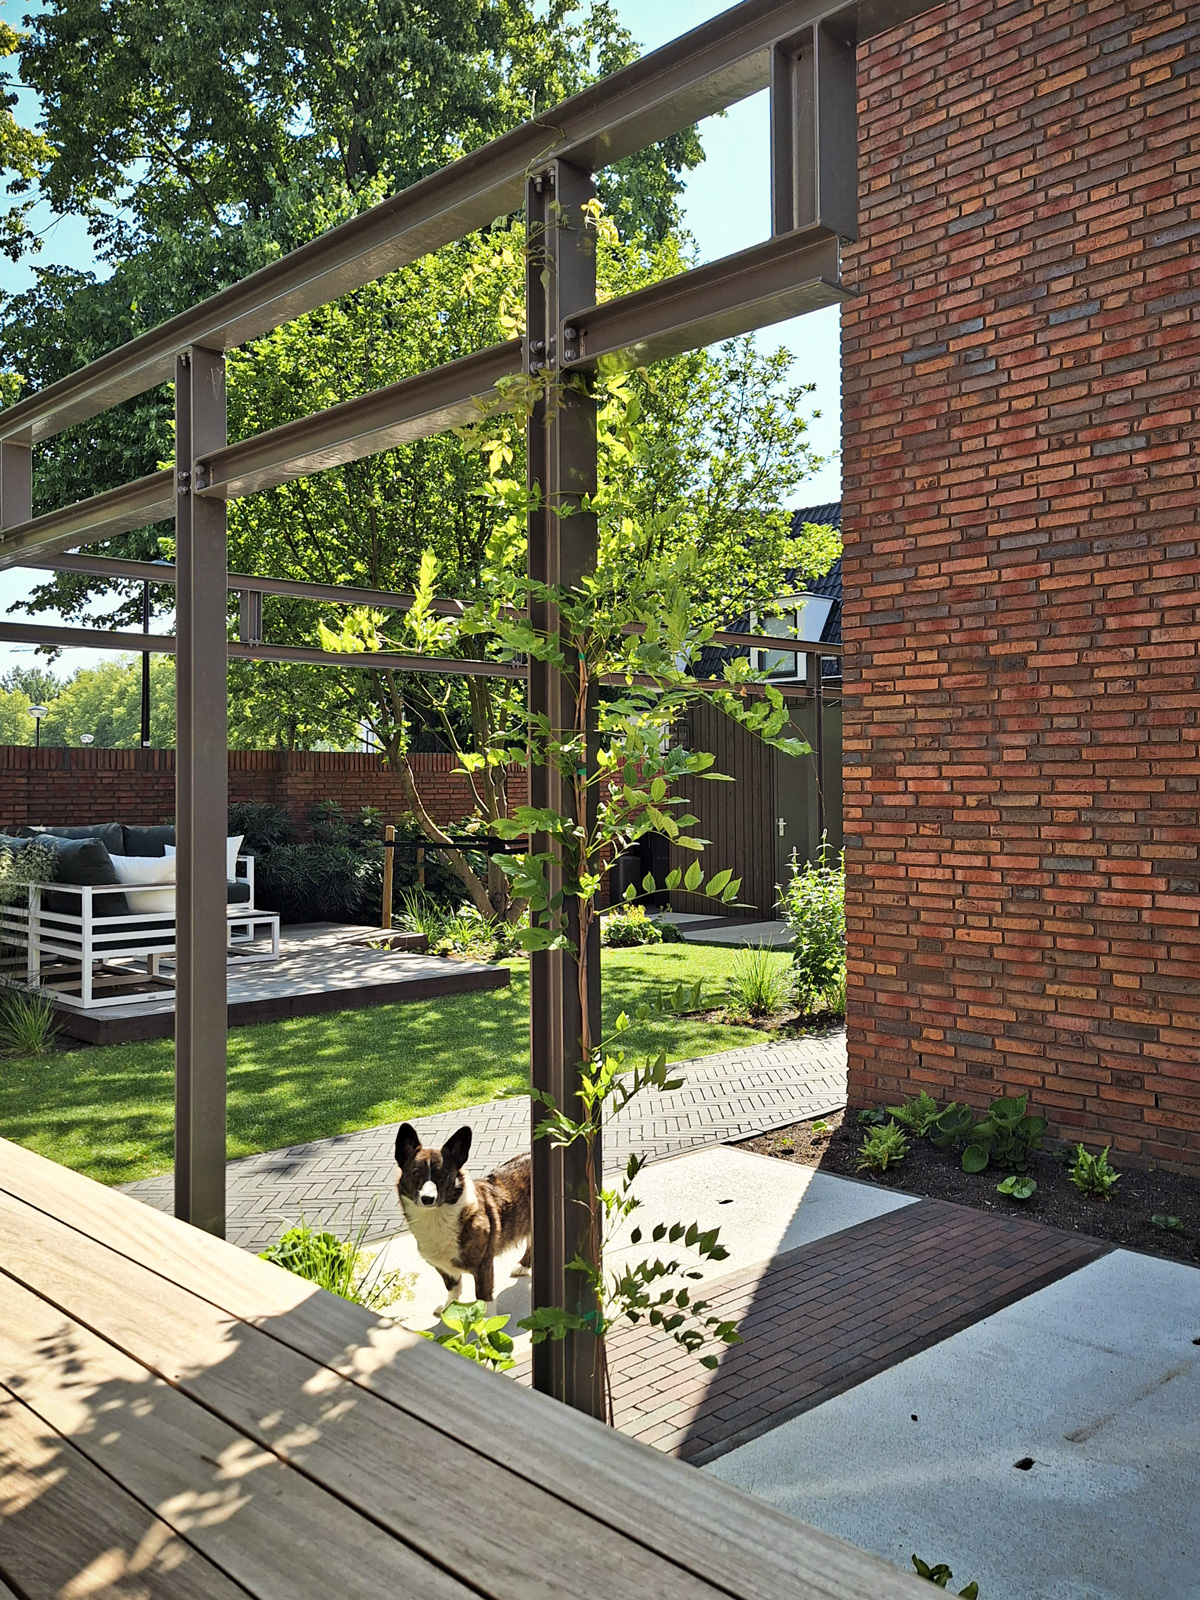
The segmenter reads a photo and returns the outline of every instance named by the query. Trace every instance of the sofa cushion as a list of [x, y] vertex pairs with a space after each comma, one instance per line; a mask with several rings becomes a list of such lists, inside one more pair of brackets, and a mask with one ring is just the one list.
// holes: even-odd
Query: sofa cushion
[[231, 905], [248, 904], [251, 898], [251, 892], [249, 882], [244, 879], [230, 879], [227, 884], [227, 904]]
[[123, 826], [124, 844], [117, 846], [118, 850], [129, 856], [152, 857], [164, 857], [166, 845], [174, 846], [176, 842], [176, 828], [171, 824], [149, 826]]
[[[56, 857], [54, 879], [60, 883], [87, 886], [117, 885], [119, 880], [110, 855], [104, 844], [94, 837], [68, 839], [54, 835], [44, 834], [39, 836], [53, 843]], [[98, 917], [127, 916], [129, 908], [124, 894], [117, 893], [93, 897], [93, 914]], [[43, 905], [47, 910], [76, 916], [80, 914], [81, 896], [47, 890], [43, 895]]]
[[130, 856], [109, 853], [119, 882], [125, 886], [158, 886], [176, 883], [176, 860], [175, 856]]
[[24, 850], [31, 842], [30, 838], [10, 835], [0, 833], [0, 850], [5, 851], [14, 856]]
[[110, 822], [67, 826], [40, 826], [23, 829], [23, 833], [30, 838], [46, 836], [69, 840], [98, 839], [110, 853], [124, 851], [123, 829], [119, 823]]

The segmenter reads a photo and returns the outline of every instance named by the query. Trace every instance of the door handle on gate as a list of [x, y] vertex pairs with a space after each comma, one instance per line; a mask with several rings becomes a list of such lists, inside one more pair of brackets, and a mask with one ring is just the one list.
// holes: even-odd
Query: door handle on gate
[[785, 834], [787, 825], [785, 817], [778, 817], [777, 822], [778, 837], [783, 838]]

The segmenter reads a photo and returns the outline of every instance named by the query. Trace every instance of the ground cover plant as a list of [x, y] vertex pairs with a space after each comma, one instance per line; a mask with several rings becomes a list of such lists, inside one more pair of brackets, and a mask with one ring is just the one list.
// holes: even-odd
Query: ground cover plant
[[[528, 1081], [528, 976], [523, 959], [512, 966], [509, 988], [233, 1029], [229, 1037], [229, 1155], [233, 1157], [487, 1101], [503, 1089]], [[0, 1134], [109, 1184], [133, 1181], [170, 1169], [173, 1147], [173, 1043], [160, 1040], [110, 1047], [61, 1050], [30, 1065], [5, 1063], [0, 1069]], [[609, 1020], [685, 983], [700, 982], [702, 994], [718, 1000], [737, 952], [728, 948], [670, 945], [603, 953], [604, 1013]], [[653, 1032], [672, 1061], [761, 1042], [763, 1033], [698, 1017], [663, 1017]], [[635, 1049], [648, 1047], [651, 1031], [637, 1023], [629, 1036]]]
[[616, 908], [601, 919], [601, 944], [609, 948], [624, 948], [664, 942], [662, 930], [648, 915], [644, 907], [636, 903]]
[[784, 1007], [792, 992], [791, 974], [789, 968], [780, 963], [774, 951], [763, 945], [744, 947], [739, 953], [727, 982], [728, 1008], [731, 1017], [768, 1018], [777, 1017]]
[[338, 1296], [374, 1311], [382, 1311], [411, 1296], [417, 1274], [380, 1270], [376, 1256], [362, 1248], [369, 1219], [355, 1233], [344, 1239], [330, 1231], [313, 1228], [303, 1220], [285, 1231], [277, 1243], [260, 1254], [262, 1259], [275, 1263]]
[[1095, 1157], [1088, 1152], [1080, 1142], [1072, 1159], [1068, 1174], [1069, 1180], [1081, 1194], [1105, 1201], [1109, 1200], [1113, 1189], [1121, 1177], [1121, 1173], [1110, 1166], [1108, 1159], [1109, 1151], [1108, 1146]]
[[958, 1148], [939, 1148], [929, 1137], [910, 1137], [904, 1162], [873, 1170], [858, 1167], [864, 1133], [882, 1130], [890, 1119], [886, 1107], [833, 1113], [747, 1140], [750, 1150], [896, 1190], [1003, 1214], [1017, 1212], [1033, 1221], [1177, 1261], [1200, 1263], [1200, 1179], [1179, 1172], [1122, 1166], [1119, 1183], [1110, 1186], [1106, 1203], [1076, 1188], [1069, 1176], [1077, 1155], [1075, 1148], [1033, 1150], [1027, 1171], [1002, 1177], [992, 1168], [980, 1173], [964, 1172]]

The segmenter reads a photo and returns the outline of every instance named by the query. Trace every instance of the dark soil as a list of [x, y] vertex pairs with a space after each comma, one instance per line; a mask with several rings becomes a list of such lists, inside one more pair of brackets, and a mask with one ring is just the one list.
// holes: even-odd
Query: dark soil
[[823, 1034], [843, 1029], [845, 1025], [845, 1016], [829, 1011], [811, 1012], [789, 1007], [766, 1016], [756, 1017], [730, 1007], [686, 1013], [689, 1019], [724, 1025], [752, 1028], [776, 1038], [806, 1037], [815, 1034]]
[[[1011, 1211], [1064, 1231], [1079, 1231], [1104, 1241], [1169, 1259], [1200, 1264], [1200, 1180], [1164, 1170], [1140, 1170], [1113, 1162], [1123, 1174], [1107, 1202], [1083, 1196], [1067, 1180], [1067, 1150], [1034, 1153], [1030, 1170], [1039, 1187], [1030, 1199], [1020, 1203], [997, 1193], [996, 1186], [1007, 1174], [991, 1168], [980, 1174], [964, 1173], [959, 1152], [937, 1149], [925, 1139], [910, 1138], [908, 1154], [901, 1163], [880, 1175], [856, 1170], [857, 1152], [865, 1133], [851, 1111], [793, 1125], [743, 1142], [743, 1148], [858, 1179], [889, 1189], [999, 1212]], [[1184, 1232], [1165, 1231], [1150, 1222], [1153, 1214], [1174, 1215], [1182, 1221]]]

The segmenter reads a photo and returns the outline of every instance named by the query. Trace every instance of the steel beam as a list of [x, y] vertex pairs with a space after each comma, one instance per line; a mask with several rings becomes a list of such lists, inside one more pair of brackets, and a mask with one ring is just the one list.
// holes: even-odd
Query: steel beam
[[845, 241], [857, 238], [858, 213], [856, 49], [852, 18], [824, 19], [773, 48], [771, 72], [771, 140], [772, 231], [776, 236], [820, 225]]
[[[555, 384], [537, 406], [528, 427], [528, 474], [537, 502], [528, 519], [530, 579], [553, 587], [571, 587], [595, 569], [597, 554], [596, 516], [578, 510], [583, 496], [595, 496], [597, 481], [596, 403], [587, 387]], [[595, 231], [586, 226], [584, 208], [596, 193], [592, 174], [558, 159], [531, 176], [526, 199], [528, 364], [532, 376], [554, 367], [557, 330], [596, 299]], [[578, 1093], [579, 1071], [600, 1036], [600, 956], [598, 920], [581, 946], [578, 908], [571, 908], [570, 936], [576, 951], [550, 950], [531, 955], [531, 1082], [574, 1118], [583, 1115]], [[600, 1143], [596, 1140], [594, 1169], [589, 1176], [582, 1140], [563, 1150], [537, 1137], [533, 1141], [533, 1306], [559, 1306], [585, 1316], [596, 1311], [587, 1279], [565, 1265], [576, 1256], [593, 1259], [592, 1222], [600, 1180]], [[533, 1346], [533, 1386], [595, 1417], [607, 1413], [601, 1344], [593, 1334], [577, 1332]], [[581, 687], [577, 667], [565, 673], [535, 658], [529, 664], [529, 710], [566, 739], [576, 727]], [[551, 764], [529, 767], [530, 804], [575, 816], [578, 808], [573, 785]], [[530, 606], [532, 624], [540, 634], [556, 635], [561, 625], [557, 606], [540, 600]], [[585, 696], [582, 767], [594, 771], [594, 695]], [[533, 839], [534, 851], [556, 853], [557, 841], [542, 833]], [[552, 894], [561, 889], [562, 870], [550, 870]], [[534, 1104], [534, 1127], [545, 1113]], [[594, 808], [594, 789], [585, 803]]]
[[674, 356], [852, 298], [852, 292], [840, 286], [839, 240], [825, 228], [815, 228], [776, 239], [578, 313], [562, 324], [563, 368], [626, 369]]
[[671, 135], [767, 86], [775, 45], [824, 20], [838, 23], [860, 42], [933, 8], [929, 0], [865, 0], [859, 5], [830, 5], [827, 0], [745, 0], [739, 4], [544, 114], [332, 230], [294, 252], [0, 414], [0, 436], [32, 444], [171, 378], [176, 351], [194, 343], [220, 350], [244, 343], [520, 208], [527, 171], [552, 155], [595, 170]]
[[[526, 677], [526, 667], [511, 663], [459, 659], [386, 651], [348, 653], [332, 652], [300, 646], [238, 641], [227, 641], [226, 654], [231, 659], [250, 660], [446, 676], [480, 676], [514, 680]], [[51, 648], [83, 648], [121, 652], [177, 654], [179, 647], [175, 636], [2, 621], [0, 625], [0, 642], [26, 644]]]
[[33, 558], [42, 558], [79, 544], [97, 541], [171, 518], [175, 510], [175, 472], [169, 467], [146, 477], [35, 518], [24, 518], [0, 531], [0, 570], [30, 563]]
[[177, 565], [176, 766], [177, 865], [176, 870], [175, 1216], [222, 1237], [225, 1227], [227, 974], [226, 840], [228, 832], [227, 703], [227, 546], [225, 502], [203, 499], [191, 492], [195, 463], [224, 444], [226, 428], [224, 357], [218, 352], [194, 345], [177, 357], [175, 387], [177, 469], [175, 476]]
[[504, 379], [519, 376], [522, 369], [520, 342], [514, 339], [227, 447], [203, 462], [199, 493], [232, 500], [479, 420], [487, 404], [496, 400], [496, 385]]
[[[249, 590], [276, 596], [402, 611], [411, 609], [415, 599], [414, 595], [367, 589], [351, 585], [325, 584], [232, 572], [227, 573], [229, 591], [241, 593]], [[114, 581], [126, 580], [154, 582], [169, 586], [175, 583], [175, 565], [168, 562], [143, 562], [109, 557], [65, 555], [28, 560], [18, 564], [38, 570], [77, 572]], [[429, 607], [441, 615], [461, 616], [467, 608], [466, 602], [434, 598]]]

